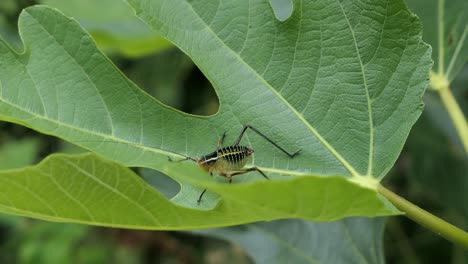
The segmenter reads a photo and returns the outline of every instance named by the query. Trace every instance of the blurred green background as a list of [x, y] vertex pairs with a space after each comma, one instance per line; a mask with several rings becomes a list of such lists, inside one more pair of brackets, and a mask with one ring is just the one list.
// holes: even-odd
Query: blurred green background
[[[237, 245], [212, 237], [186, 232], [138, 231], [53, 223], [7, 215], [0, 215], [0, 263], [252, 263], [251, 258]], [[384, 181], [384, 185], [421, 207], [466, 230], [468, 226], [468, 207], [466, 201], [468, 186], [468, 164], [466, 155], [448, 116], [437, 95], [428, 90], [424, 98], [426, 109], [412, 130], [404, 149], [397, 163]], [[189, 58], [158, 36], [147, 30], [132, 30], [141, 26], [130, 18], [125, 25], [119, 24], [120, 17], [128, 14], [118, 9], [103, 16], [82, 16], [80, 22], [92, 33], [100, 47], [127, 76], [154, 97], [173, 107], [189, 113], [204, 115], [214, 114], [218, 107], [217, 97], [210, 84]], [[404, 217], [392, 217], [387, 220], [384, 242], [386, 263], [468, 263], [465, 252]], [[78, 152], [83, 151], [58, 139], [47, 136], [14, 124], [0, 122], [0, 169], [19, 168], [36, 163], [52, 152]], [[66, 1], [0, 0], [0, 35], [16, 49], [21, 50], [21, 42], [17, 33], [17, 18], [23, 7], [40, 3], [51, 4], [59, 7]], [[134, 169], [151, 184], [161, 186], [166, 196], [171, 197], [177, 192], [178, 185], [155, 171]], [[465, 67], [453, 84], [453, 92], [466, 115], [468, 108], [468, 67]]]

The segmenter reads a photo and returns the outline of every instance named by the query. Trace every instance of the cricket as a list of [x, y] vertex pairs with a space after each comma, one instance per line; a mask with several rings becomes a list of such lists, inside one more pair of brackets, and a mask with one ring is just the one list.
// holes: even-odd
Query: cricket
[[[179, 160], [173, 160], [169, 157], [169, 161], [174, 162], [180, 162], [190, 160], [195, 162], [212, 176], [216, 172], [217, 175], [222, 176], [228, 179], [229, 183], [232, 183], [232, 177], [240, 175], [250, 172], [255, 171], [261, 174], [265, 179], [269, 180], [269, 177], [257, 167], [245, 168], [244, 167], [251, 156], [255, 151], [250, 147], [239, 145], [247, 129], [250, 129], [276, 147], [292, 159], [300, 152], [300, 149], [293, 153], [287, 151], [258, 130], [250, 125], [244, 125], [239, 136], [233, 144], [226, 147], [222, 147], [226, 135], [226, 131], [222, 136], [218, 142], [215, 151], [199, 158], [189, 157]], [[205, 188], [202, 192], [196, 202], [200, 203], [207, 189]]]

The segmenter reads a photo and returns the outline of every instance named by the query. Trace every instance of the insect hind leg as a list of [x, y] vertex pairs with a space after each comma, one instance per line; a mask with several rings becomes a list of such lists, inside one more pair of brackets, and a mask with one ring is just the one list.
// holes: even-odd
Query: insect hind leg
[[257, 167], [254, 167], [246, 169], [246, 172], [256, 171], [260, 173], [262, 176], [268, 180], [270, 180], [270, 178], [262, 171]]
[[250, 125], [244, 125], [243, 129], [242, 129], [240, 134], [234, 144], [235, 146], [239, 145], [240, 142], [247, 129], [251, 128], [250, 129], [262, 137], [280, 150], [291, 158], [296, 157], [294, 156], [298, 155], [301, 150], [300, 149], [293, 153], [290, 153], [276, 143], [268, 137], [255, 128]]
[[257, 167], [252, 167], [244, 170], [234, 171], [229, 173], [221, 174], [220, 175], [225, 177], [228, 178], [230, 184], [232, 181], [232, 177], [244, 174], [249, 172], [256, 171], [260, 173], [265, 179], [270, 180], [270, 178], [262, 171]]
[[216, 151], [218, 152], [221, 148], [223, 143], [226, 136], [226, 132], [225, 131], [219, 140], [217, 144], [217, 146]]

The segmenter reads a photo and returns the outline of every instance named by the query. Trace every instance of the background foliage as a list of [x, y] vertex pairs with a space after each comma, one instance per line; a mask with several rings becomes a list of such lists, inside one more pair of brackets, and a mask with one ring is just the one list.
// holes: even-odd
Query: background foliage
[[[211, 238], [171, 232], [141, 232], [48, 223], [8, 216], [2, 218], [3, 228], [2, 258], [6, 260], [19, 259], [24, 262], [47, 263], [65, 260], [71, 253], [79, 261], [108, 259], [109, 254], [122, 263], [148, 261], [161, 258], [182, 261], [214, 261], [233, 256], [248, 263], [249, 258], [237, 248]], [[397, 193], [466, 229], [467, 211], [463, 203], [466, 199], [466, 169], [466, 157], [457, 142], [457, 138], [434, 94], [427, 94], [425, 100], [427, 107], [425, 112], [413, 129], [398, 162], [386, 179], [386, 184], [394, 187]], [[164, 102], [190, 113], [207, 114], [216, 112], [218, 102], [209, 83], [190, 61], [176, 49], [169, 49], [148, 57], [130, 60], [116, 53], [110, 57], [133, 81]], [[288, 237], [290, 230], [306, 230], [309, 225], [327, 225], [327, 231], [336, 228], [338, 235], [341, 227], [334, 227], [335, 223], [323, 224], [284, 220], [265, 224], [261, 223], [232, 228], [202, 232], [213, 237], [228, 239], [243, 246], [252, 259], [259, 261], [276, 258], [267, 250], [262, 251], [254, 246], [263, 245], [267, 248], [279, 248], [280, 256], [292, 256], [312, 262], [320, 260], [306, 255], [318, 256], [309, 248], [301, 248], [297, 245], [318, 243], [322, 245], [330, 233], [318, 234], [310, 241], [297, 241], [300, 236]], [[411, 261], [415, 263], [450, 259], [455, 263], [461, 263], [467, 260], [460, 249], [400, 217], [391, 218], [386, 236], [386, 257], [389, 262]], [[15, 166], [19, 167], [38, 161], [49, 153], [58, 149], [75, 152], [79, 150], [53, 139], [10, 124], [2, 124], [2, 152], [7, 158], [18, 153]], [[4, 1], [3, 23], [1, 27], [2, 36], [15, 42], [16, 16], [23, 6], [19, 1]], [[467, 97], [466, 83], [467, 69], [458, 76], [454, 83], [454, 90], [465, 111]], [[383, 262], [383, 252], [363, 251], [363, 255], [352, 253], [351, 258], [358, 262]], [[178, 187], [165, 178], [152, 177], [152, 171], [142, 170], [141, 173], [145, 179], [159, 180], [171, 187], [163, 188], [169, 190]], [[383, 223], [382, 219], [374, 222], [376, 231], [366, 233], [375, 236], [373, 241], [379, 244]], [[195, 85], [206, 88], [197, 94], [201, 100], [187, 100], [194, 97], [194, 90], [189, 88]], [[356, 247], [363, 250], [367, 245], [357, 245], [351, 240], [351, 244], [342, 243], [344, 248]], [[345, 232], [359, 230], [338, 223]], [[363, 219], [350, 219], [347, 224], [351, 226], [357, 221], [367, 221]], [[171, 197], [176, 191], [168, 191], [166, 195]], [[442, 154], [439, 149], [448, 150]], [[117, 52], [117, 47], [109, 52]], [[185, 253], [178, 255], [179, 250]], [[128, 53], [122, 51], [127, 58]], [[446, 177], [452, 178], [447, 182]], [[166, 66], [158, 70], [161, 65]]]

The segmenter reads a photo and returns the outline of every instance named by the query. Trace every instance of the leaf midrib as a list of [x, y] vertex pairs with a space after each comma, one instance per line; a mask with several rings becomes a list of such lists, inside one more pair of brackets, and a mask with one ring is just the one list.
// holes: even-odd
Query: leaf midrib
[[[148, 151], [167, 156], [173, 156], [184, 157], [177, 153], [171, 152], [163, 149], [157, 148], [148, 147], [144, 145], [140, 145], [134, 142], [129, 141], [121, 139], [111, 135], [100, 133], [90, 130], [85, 129], [65, 123], [60, 122], [54, 119], [51, 119], [45, 116], [29, 111], [25, 109], [20, 106], [9, 101], [2, 97], [0, 97], [0, 101], [30, 115], [34, 118], [41, 120], [44, 120], [51, 123], [76, 131], [94, 136], [101, 137], [105, 140], [99, 143], [109, 142], [116, 143], [120, 143], [132, 146], [143, 149]], [[79, 144], [81, 142], [71, 140], [75, 144]], [[39, 131], [47, 134], [46, 132], [36, 129]]]
[[[368, 108], [369, 128], [369, 154], [368, 165], [367, 176], [371, 176], [372, 172], [373, 162], [373, 155], [374, 139], [373, 116], [372, 112], [371, 99], [369, 93], [369, 89], [367, 84], [367, 80], [364, 67], [362, 60], [361, 55], [359, 51], [356, 38], [355, 33], [345, 12], [342, 4], [339, 0], [338, 2], [347, 23], [353, 38], [353, 41], [358, 58], [361, 70], [364, 87], [366, 94], [367, 104]], [[387, 0], [387, 3], [391, 0]]]

